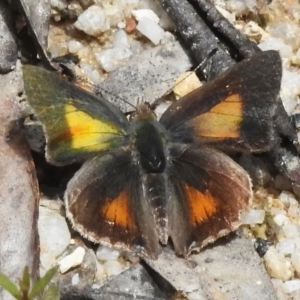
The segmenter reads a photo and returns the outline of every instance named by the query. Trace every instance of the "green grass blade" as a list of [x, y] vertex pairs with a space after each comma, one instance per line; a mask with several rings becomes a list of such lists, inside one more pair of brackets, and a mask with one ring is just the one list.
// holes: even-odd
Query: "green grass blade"
[[29, 295], [29, 299], [32, 300], [44, 291], [46, 287], [49, 283], [57, 271], [57, 269], [59, 268], [55, 267], [47, 271], [45, 275], [36, 282], [35, 282]]
[[8, 277], [1, 273], [0, 274], [0, 286], [8, 292], [14, 297], [19, 300], [22, 300], [22, 295], [18, 288]]
[[23, 293], [23, 299], [25, 294], [27, 297], [30, 289], [30, 277], [29, 268], [26, 266], [24, 269], [22, 278], [23, 279], [19, 280], [19, 285], [22, 295]]
[[60, 295], [59, 288], [56, 286], [53, 285], [49, 287], [43, 295], [41, 299], [42, 300], [58, 300], [60, 299]]

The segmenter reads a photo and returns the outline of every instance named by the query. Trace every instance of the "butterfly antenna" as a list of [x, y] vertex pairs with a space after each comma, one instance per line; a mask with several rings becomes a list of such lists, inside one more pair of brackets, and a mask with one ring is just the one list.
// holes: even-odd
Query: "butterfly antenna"
[[194, 70], [194, 72], [198, 71], [200, 69], [204, 69], [211, 57], [216, 53], [218, 49], [217, 48], [213, 48], [215, 49], [211, 50], [205, 59], [203, 59], [203, 61], [199, 64], [198, 65]]
[[[137, 108], [137, 107], [128, 101], [117, 95], [113, 93], [108, 90], [104, 89], [106, 88], [101, 87], [101, 91], [100, 89], [98, 93], [102, 96], [104, 97], [104, 95], [100, 92], [102, 91], [107, 94], [110, 95], [123, 102], [130, 106], [136, 110]], [[97, 87], [96, 85], [93, 86]]]
[[136, 106], [131, 103], [128, 101], [109, 91], [102, 87], [100, 88], [92, 82], [87, 78], [84, 78], [80, 76], [76, 75], [75, 74], [75, 78], [82, 81], [87, 83], [93, 87], [95, 88], [99, 88], [98, 94], [102, 96], [103, 97], [105, 97], [102, 92], [102, 91], [107, 94], [114, 97], [115, 98], [125, 103], [130, 106], [136, 110]]
[[[212, 49], [210, 52], [204, 60], [199, 64], [198, 65], [193, 71], [194, 72], [198, 71], [199, 69], [203, 69], [207, 63], [210, 58], [217, 52], [217, 48]], [[172, 88], [168, 90], [165, 94], [155, 101], [151, 106], [154, 110], [161, 102], [161, 99], [167, 95], [171, 93], [174, 88], [174, 85]], [[175, 86], [176, 86], [187, 79], [187, 78], [191, 76], [193, 74], [188, 74], [178, 82], [177, 82]]]

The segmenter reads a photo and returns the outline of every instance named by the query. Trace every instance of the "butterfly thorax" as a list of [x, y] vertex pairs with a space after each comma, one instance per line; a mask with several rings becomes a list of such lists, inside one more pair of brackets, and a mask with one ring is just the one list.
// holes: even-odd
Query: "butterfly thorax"
[[136, 115], [136, 116], [131, 124], [131, 133], [132, 139], [136, 153], [136, 161], [140, 164], [142, 168], [144, 173], [164, 173], [166, 166], [166, 132], [162, 125], [156, 120], [156, 116], [150, 111], [146, 111]]

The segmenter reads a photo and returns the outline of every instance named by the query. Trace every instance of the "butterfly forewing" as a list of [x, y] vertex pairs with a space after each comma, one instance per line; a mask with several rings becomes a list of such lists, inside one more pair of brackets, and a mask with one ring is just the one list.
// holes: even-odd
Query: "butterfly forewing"
[[187, 95], [171, 105], [162, 117], [160, 121], [168, 130], [170, 130], [175, 141], [209, 143], [216, 147], [223, 149], [230, 149], [249, 152], [256, 151], [265, 151], [269, 149], [274, 142], [274, 126], [272, 120], [273, 119], [281, 81], [281, 61], [278, 52], [274, 51], [267, 51], [258, 54], [237, 64], [216, 79], [208, 83]]
[[123, 143], [129, 123], [124, 115], [114, 106], [108, 102], [100, 99], [96, 97], [92, 94], [77, 87], [58, 76], [54, 73], [35, 66], [23, 65], [24, 83], [27, 99], [34, 109], [45, 130], [47, 142], [46, 148], [47, 160], [52, 163], [58, 165], [64, 165], [85, 159], [96, 153], [110, 149], [118, 145]]

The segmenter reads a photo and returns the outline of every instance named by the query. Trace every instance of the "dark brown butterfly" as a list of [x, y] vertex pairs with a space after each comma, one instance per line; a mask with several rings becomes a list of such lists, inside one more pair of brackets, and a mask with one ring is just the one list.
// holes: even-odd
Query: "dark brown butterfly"
[[47, 137], [46, 155], [49, 162], [56, 165], [64, 165], [86, 160], [82, 166], [69, 183], [65, 195], [67, 215], [75, 229], [91, 241], [132, 251], [155, 259], [163, 246], [171, 240], [177, 254], [186, 256], [194, 249], [198, 249], [238, 228], [241, 213], [248, 208], [252, 198], [251, 181], [247, 173], [222, 151], [260, 152], [268, 150], [273, 143], [273, 119], [281, 81], [281, 62], [278, 52], [267, 50], [237, 64], [222, 75], [172, 104], [159, 121], [147, 105], [141, 106], [130, 123], [117, 107], [65, 81], [54, 74], [38, 67], [24, 66], [25, 89], [29, 101], [43, 125]]

